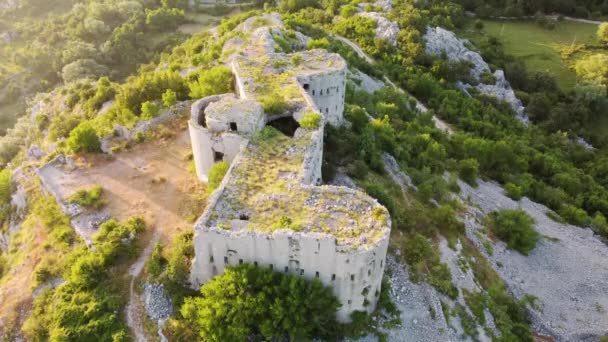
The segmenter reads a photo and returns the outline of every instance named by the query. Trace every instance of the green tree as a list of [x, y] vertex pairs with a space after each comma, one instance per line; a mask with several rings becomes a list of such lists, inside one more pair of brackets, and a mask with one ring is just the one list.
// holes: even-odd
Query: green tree
[[245, 264], [226, 269], [223, 275], [216, 277], [201, 288], [201, 297], [187, 298], [181, 309], [181, 313], [188, 326], [193, 327], [202, 341], [243, 341], [255, 334], [266, 340], [280, 339], [288, 337], [289, 340], [310, 340], [315, 337], [324, 338], [335, 336], [336, 330], [335, 317], [339, 304], [331, 289], [324, 287], [318, 279], [309, 282], [302, 278], [273, 271], [268, 268], [261, 268], [249, 264]]
[[509, 248], [517, 250], [525, 255], [534, 249], [539, 239], [539, 235], [534, 228], [534, 220], [525, 212], [521, 210], [502, 210], [497, 212], [493, 212], [490, 216], [490, 227], [493, 233], [500, 239], [506, 242]]
[[81, 123], [75, 128], [70, 132], [69, 136], [66, 141], [67, 146], [75, 153], [81, 152], [85, 152], [92, 153], [101, 152], [101, 144], [99, 138], [95, 129], [89, 120]]

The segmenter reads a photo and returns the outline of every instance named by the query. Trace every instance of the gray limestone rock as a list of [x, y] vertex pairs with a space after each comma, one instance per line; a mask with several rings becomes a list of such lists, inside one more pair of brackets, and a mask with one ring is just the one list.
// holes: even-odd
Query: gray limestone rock
[[144, 286], [144, 305], [147, 315], [154, 320], [163, 320], [168, 318], [173, 313], [173, 308], [172, 303], [165, 290], [163, 284], [155, 283], [146, 283]]
[[[445, 54], [449, 61], [467, 61], [471, 63], [472, 67], [471, 74], [476, 80], [480, 80], [482, 74], [491, 72], [489, 65], [485, 62], [480, 54], [469, 49], [465, 44], [468, 41], [458, 39], [454, 33], [439, 27], [434, 28], [429, 27], [424, 37], [426, 44], [426, 53], [433, 55], [440, 55]], [[496, 80], [495, 84], [490, 85], [480, 83], [475, 87], [481, 92], [508, 103], [517, 114], [517, 118], [526, 125], [528, 121], [523, 104], [517, 97], [506, 79], [502, 70], [497, 70], [493, 75]], [[468, 95], [466, 88], [473, 87], [470, 85], [465, 85], [459, 84], [458, 87]]]

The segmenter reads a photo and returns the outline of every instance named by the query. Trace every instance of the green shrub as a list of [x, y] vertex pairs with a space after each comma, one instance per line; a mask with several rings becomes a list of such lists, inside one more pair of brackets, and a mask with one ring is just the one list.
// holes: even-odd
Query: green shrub
[[475, 159], [465, 159], [459, 161], [458, 165], [458, 169], [460, 178], [469, 184], [473, 186], [477, 186], [477, 179], [479, 172], [479, 162]]
[[591, 219], [584, 210], [571, 205], [564, 205], [558, 212], [561, 217], [565, 219], [568, 223], [579, 226], [585, 226], [590, 225]]
[[0, 171], [0, 206], [2, 206], [10, 203], [11, 199], [11, 196], [13, 192], [12, 178], [12, 174], [10, 170], [6, 169]]
[[217, 94], [220, 94], [232, 92], [232, 84], [233, 76], [231, 70], [223, 66], [217, 66], [210, 69], [201, 70], [198, 74], [196, 80], [189, 83], [190, 91], [190, 97], [197, 99]]
[[160, 112], [160, 110], [158, 106], [155, 102], [145, 101], [147, 102], [142, 103], [141, 110], [141, 115], [142, 119], [146, 120], [150, 120], [158, 116]]
[[95, 129], [89, 120], [81, 123], [75, 128], [71, 131], [68, 138], [66, 142], [67, 146], [75, 153], [82, 152], [94, 153], [101, 152], [101, 144], [99, 138]]
[[97, 185], [89, 189], [78, 189], [75, 193], [68, 197], [68, 203], [75, 203], [87, 208], [91, 208], [98, 209], [102, 208], [105, 204], [102, 198], [103, 190], [101, 186]]
[[162, 99], [163, 105], [166, 107], [170, 107], [176, 104], [177, 102], [177, 95], [174, 90], [169, 89], [168, 88], [164, 94], [163, 93]]
[[513, 183], [507, 183], [504, 188], [505, 190], [506, 195], [510, 198], [517, 201], [519, 200], [523, 197], [524, 193], [523, 188]]
[[481, 76], [480, 78], [480, 82], [484, 84], [492, 85], [496, 83], [496, 79], [495, 79], [494, 75], [488, 72], [484, 72]]
[[161, 253], [163, 249], [161, 243], [156, 243], [154, 247], [153, 251], [147, 263], [146, 268], [148, 274], [153, 280], [158, 278], [161, 274], [163, 270], [163, 266], [166, 261]]
[[302, 62], [302, 56], [299, 54], [293, 54], [290, 60], [293, 66], [299, 66]]
[[314, 49], [318, 48], [327, 49], [330, 45], [330, 44], [329, 40], [325, 37], [318, 39], [312, 39], [307, 42], [307, 48], [310, 49]]
[[276, 115], [283, 114], [288, 108], [288, 104], [285, 99], [283, 95], [275, 93], [275, 94], [264, 96], [260, 99], [265, 114], [270, 115]]
[[137, 255], [138, 251], [136, 247], [134, 238], [145, 229], [145, 221], [140, 217], [133, 217], [124, 222], [119, 222], [113, 219], [107, 221], [101, 225], [98, 231], [93, 237], [93, 243], [96, 251], [101, 257], [105, 264], [112, 264], [117, 258], [124, 257], [131, 257]]
[[82, 120], [80, 117], [73, 115], [55, 115], [50, 121], [48, 132], [48, 138], [52, 141], [68, 137], [71, 131], [80, 124]]
[[309, 129], [314, 129], [318, 128], [320, 123], [321, 117], [319, 113], [313, 112], [306, 112], [299, 123], [302, 128]]
[[539, 239], [539, 235], [534, 228], [534, 220], [525, 212], [521, 210], [502, 210], [497, 212], [493, 212], [490, 216], [490, 227], [493, 233], [500, 239], [506, 242], [509, 248], [517, 250], [527, 256], [535, 247]]
[[229, 164], [225, 161], [221, 161], [212, 165], [208, 175], [208, 192], [210, 193], [217, 189], [221, 183], [229, 168]]
[[201, 287], [201, 297], [187, 298], [180, 311], [187, 326], [192, 327], [201, 341], [243, 341], [254, 336], [267, 340], [281, 339], [296, 340], [310, 340], [314, 338], [333, 338], [336, 333], [336, 323], [335, 318], [339, 303], [330, 288], [323, 286], [319, 280], [315, 278], [310, 282], [300, 277], [271, 271], [268, 267], [257, 267], [247, 263], [226, 269], [223, 275], [218, 276]]

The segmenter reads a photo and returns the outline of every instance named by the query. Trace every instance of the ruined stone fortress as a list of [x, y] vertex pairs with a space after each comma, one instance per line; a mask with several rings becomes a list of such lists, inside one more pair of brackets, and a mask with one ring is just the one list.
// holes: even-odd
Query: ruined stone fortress
[[[364, 192], [338, 186], [321, 186], [321, 174], [324, 127], [326, 123], [337, 127], [344, 124], [343, 117], [347, 67], [345, 61], [338, 55], [320, 49], [299, 51], [290, 54], [278, 52], [274, 39], [279, 35], [284, 39], [291, 39], [294, 47], [305, 46], [305, 37], [298, 33], [287, 36], [278, 15], [266, 15], [249, 19], [238, 28], [241, 32], [226, 43], [224, 62], [233, 69], [235, 94], [216, 95], [199, 100], [193, 104], [189, 127], [197, 176], [205, 182], [213, 164], [222, 161], [229, 163], [230, 167], [221, 184], [210, 196], [206, 210], [195, 224], [194, 246], [195, 252], [191, 273], [192, 286], [197, 287], [223, 272], [226, 267], [246, 262], [310, 279], [318, 278], [324, 285], [332, 287], [342, 305], [338, 313], [338, 320], [348, 322], [353, 311], [373, 311], [380, 293], [390, 230], [390, 218], [386, 209]], [[284, 97], [287, 109], [272, 113], [264, 111], [265, 103], [280, 96]], [[310, 117], [319, 118], [319, 124], [299, 128], [299, 123]], [[282, 134], [265, 126], [275, 126]]]

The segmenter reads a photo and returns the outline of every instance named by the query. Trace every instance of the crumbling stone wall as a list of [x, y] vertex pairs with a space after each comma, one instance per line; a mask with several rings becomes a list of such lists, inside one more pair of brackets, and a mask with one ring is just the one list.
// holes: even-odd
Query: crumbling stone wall
[[[349, 322], [351, 313], [355, 311], [372, 312], [376, 305], [381, 289], [381, 284], [384, 271], [390, 229], [385, 230], [385, 234], [378, 242], [354, 249], [350, 246], [338, 246], [334, 236], [323, 233], [300, 233], [285, 229], [276, 230], [272, 234], [244, 229], [238, 230], [228, 230], [216, 227], [208, 227], [206, 224], [212, 211], [208, 211], [195, 223], [195, 258], [192, 265], [191, 282], [193, 287], [197, 288], [223, 272], [226, 267], [246, 262], [262, 267], [269, 267], [276, 271], [301, 276], [310, 280], [317, 278], [325, 285], [332, 287], [336, 296], [342, 304], [337, 317], [340, 322]], [[214, 207], [223, 190], [221, 185], [210, 200], [208, 207]], [[323, 190], [328, 192], [345, 191], [342, 187], [326, 186]], [[242, 226], [240, 220], [233, 220], [230, 226]], [[347, 191], [358, 192], [350, 189]]]

